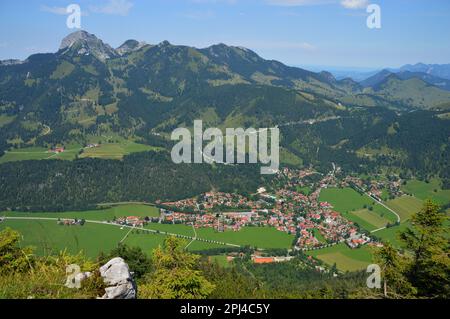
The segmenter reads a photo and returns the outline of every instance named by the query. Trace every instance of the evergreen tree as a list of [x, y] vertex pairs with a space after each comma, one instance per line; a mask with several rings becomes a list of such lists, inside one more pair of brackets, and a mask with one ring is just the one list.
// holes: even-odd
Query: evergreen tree
[[402, 296], [402, 297], [411, 296], [417, 293], [415, 289], [407, 279], [404, 274], [404, 272], [408, 264], [406, 258], [406, 257], [400, 255], [398, 251], [388, 243], [383, 246], [380, 250], [376, 252], [375, 257], [376, 262], [380, 265], [382, 271], [383, 285], [383, 291], [384, 297], [392, 297], [396, 298]]
[[413, 228], [409, 228], [405, 231], [401, 233], [401, 238], [406, 244], [407, 249], [411, 251], [413, 255], [413, 260], [412, 265], [407, 274], [409, 281], [417, 288], [419, 296], [438, 297], [444, 297], [448, 298], [450, 295], [450, 269], [449, 246], [449, 239], [445, 236], [448, 232], [448, 227], [445, 222], [447, 217], [444, 213], [440, 211], [439, 206], [428, 200], [421, 211], [420, 211], [412, 217], [412, 222]]
[[141, 298], [185, 299], [202, 299], [207, 297], [214, 289], [214, 285], [209, 282], [203, 275], [201, 271], [195, 268], [198, 262], [200, 256], [189, 253], [184, 248], [185, 244], [184, 240], [178, 239], [175, 237], [169, 237], [165, 240], [164, 247], [160, 247], [154, 250], [152, 257], [154, 268], [154, 272], [147, 277], [148, 281], [140, 287], [139, 296]]

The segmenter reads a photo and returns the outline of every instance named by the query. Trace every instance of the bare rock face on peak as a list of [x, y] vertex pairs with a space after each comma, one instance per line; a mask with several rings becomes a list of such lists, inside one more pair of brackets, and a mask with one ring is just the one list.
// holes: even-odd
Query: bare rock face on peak
[[128, 266], [122, 258], [118, 257], [112, 259], [100, 268], [100, 273], [105, 283], [108, 287], [105, 289], [105, 293], [100, 299], [135, 299], [137, 295], [137, 287], [135, 282], [133, 279]]
[[134, 40], [131, 39], [126, 41], [119, 47], [116, 50], [117, 53], [122, 56], [129, 53], [136, 51], [147, 45], [145, 42], [141, 42]]
[[119, 56], [118, 55], [117, 52], [110, 46], [99, 39], [96, 36], [85, 31], [78, 31], [70, 34], [62, 40], [60, 47], [60, 52], [63, 54], [88, 55], [92, 55], [102, 61]]

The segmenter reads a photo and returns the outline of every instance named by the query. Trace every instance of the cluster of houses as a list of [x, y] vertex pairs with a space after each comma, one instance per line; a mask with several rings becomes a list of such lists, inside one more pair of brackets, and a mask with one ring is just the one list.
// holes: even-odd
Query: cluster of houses
[[[313, 174], [319, 174], [310, 169], [296, 170], [285, 168], [279, 173], [285, 182], [286, 186], [279, 189], [273, 194], [267, 192], [263, 186], [259, 188], [256, 195], [249, 199], [241, 195], [221, 192], [208, 192], [197, 197], [173, 202], [163, 203], [159, 217], [144, 217], [131, 216], [114, 219], [117, 224], [137, 227], [141, 227], [148, 223], [163, 223], [191, 225], [196, 228], [211, 228], [218, 232], [231, 231], [239, 231], [246, 226], [271, 226], [280, 231], [295, 235], [295, 249], [312, 249], [332, 244], [344, 242], [352, 249], [372, 242], [370, 237], [360, 232], [353, 222], [346, 219], [339, 213], [335, 211], [330, 203], [319, 201], [320, 192], [322, 188], [350, 185], [348, 184], [366, 186], [360, 178], [348, 177], [338, 181], [333, 174], [321, 175], [315, 182], [311, 193], [307, 195], [297, 191], [298, 187], [303, 185], [302, 179]], [[261, 259], [257, 256], [253, 259], [258, 263], [269, 262], [269, 259]], [[272, 262], [278, 262], [274, 258]]]
[[173, 210], [196, 212], [202, 213], [213, 212], [218, 209], [228, 211], [237, 210], [235, 211], [246, 210], [257, 210], [266, 208], [271, 205], [267, 200], [268, 198], [275, 199], [275, 197], [261, 195], [259, 200], [251, 200], [239, 194], [216, 192], [208, 192], [197, 197], [185, 199], [174, 202], [168, 202], [162, 203], [165, 207], [169, 207]]
[[212, 228], [218, 232], [231, 231], [239, 231], [242, 227], [251, 225], [258, 226], [264, 226], [264, 221], [263, 214], [268, 212], [268, 210], [258, 210], [242, 212], [238, 212], [212, 213], [192, 214], [190, 213], [176, 212], [166, 209], [160, 209], [161, 212], [159, 222], [163, 223], [184, 224], [191, 224], [196, 228]]
[[113, 222], [117, 224], [122, 225], [136, 227], [142, 227], [148, 223], [149, 221], [150, 223], [150, 218], [148, 217], [140, 218], [142, 217], [132, 216], [129, 216], [125, 217], [120, 217], [116, 218]]
[[232, 193], [214, 192], [208, 192], [197, 197], [181, 200], [174, 202], [166, 202], [162, 205], [181, 210], [187, 210], [195, 212], [206, 212], [211, 211], [218, 207], [225, 209], [234, 209], [238, 210], [243, 209], [257, 209], [267, 206], [266, 202], [262, 200], [258, 201], [252, 201], [241, 195]]
[[378, 200], [382, 200], [384, 190], [391, 196], [395, 197], [399, 197], [404, 194], [401, 188], [401, 181], [398, 177], [392, 180], [381, 181], [377, 180], [373, 180], [366, 182], [361, 179], [357, 177], [351, 176], [347, 176], [341, 183], [342, 187], [352, 186], [355, 188], [368, 193], [372, 197]]
[[[342, 217], [342, 215], [334, 211], [332, 206], [326, 202], [319, 202], [314, 199], [319, 196], [313, 192], [310, 196], [306, 196], [300, 193], [294, 191], [282, 189], [277, 192], [278, 199], [274, 211], [274, 215], [271, 216], [269, 224], [275, 227], [279, 230], [294, 234], [297, 236], [296, 246], [300, 248], [309, 247], [315, 247], [323, 245], [326, 243], [334, 243], [341, 242], [357, 230], [353, 223]], [[320, 241], [317, 237], [316, 232], [319, 232], [326, 242]]]
[[[360, 232], [353, 222], [346, 219], [339, 213], [335, 211], [330, 203], [319, 201], [320, 190], [324, 188], [342, 186], [346, 183], [363, 184], [360, 179], [338, 181], [332, 173], [320, 176], [311, 194], [306, 195], [295, 190], [303, 185], [302, 179], [313, 174], [318, 174], [311, 169], [299, 170], [284, 168], [278, 173], [285, 182], [285, 187], [279, 189], [273, 194], [268, 193], [265, 187], [260, 187], [257, 191], [258, 199], [251, 200], [241, 195], [218, 192], [209, 192], [197, 197], [163, 204], [171, 209], [161, 209], [161, 214], [158, 222], [180, 224], [190, 224], [197, 228], [203, 227], [212, 228], [217, 231], [237, 231], [246, 226], [270, 226], [282, 231], [296, 236], [295, 248], [300, 249], [319, 247], [328, 244], [344, 242], [352, 249], [371, 242], [370, 238]], [[195, 214], [177, 211], [187, 208], [196, 212]], [[236, 211], [222, 212], [228, 209], [236, 209]], [[216, 207], [220, 207], [220, 213], [216, 213]], [[238, 211], [244, 207], [249, 208], [244, 211]]]
[[371, 238], [363, 234], [355, 232], [357, 231], [355, 230], [353, 230], [350, 234], [350, 238], [349, 236], [346, 240], [346, 244], [351, 248], [356, 248], [360, 246], [368, 243], [371, 242]]

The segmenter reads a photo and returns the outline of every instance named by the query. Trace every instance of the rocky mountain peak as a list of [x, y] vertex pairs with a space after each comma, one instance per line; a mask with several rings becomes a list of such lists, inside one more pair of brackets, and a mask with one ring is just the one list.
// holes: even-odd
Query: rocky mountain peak
[[131, 52], [136, 51], [140, 49], [144, 46], [147, 45], [145, 42], [140, 42], [136, 40], [132, 39], [125, 41], [122, 45], [117, 48], [116, 51], [119, 55], [124, 55]]
[[94, 35], [82, 30], [70, 34], [63, 39], [60, 46], [60, 50], [63, 54], [73, 50], [77, 55], [92, 55], [103, 61], [110, 58], [117, 56], [117, 52], [112, 48]]

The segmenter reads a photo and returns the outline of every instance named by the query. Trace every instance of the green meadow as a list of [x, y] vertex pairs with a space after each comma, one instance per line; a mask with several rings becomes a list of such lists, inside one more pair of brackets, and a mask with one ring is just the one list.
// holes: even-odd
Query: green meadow
[[181, 235], [194, 237], [194, 232], [192, 226], [190, 226], [182, 224], [164, 224], [154, 223], [150, 223], [145, 226], [146, 229], [156, 230], [157, 231], [164, 232]]
[[[319, 200], [323, 202], [329, 202], [335, 210], [339, 212], [346, 218], [356, 223], [361, 227], [369, 231], [372, 231], [384, 227], [389, 223], [394, 223], [397, 219], [395, 215], [387, 209], [365, 194], [362, 195], [351, 188], [329, 188], [321, 190]], [[370, 211], [369, 207], [373, 208]]]
[[137, 152], [141, 152], [153, 150], [157, 150], [158, 148], [125, 140], [119, 143], [114, 143], [102, 144], [97, 147], [91, 148], [85, 148], [79, 158], [88, 158], [115, 159], [122, 159], [126, 155]]
[[419, 199], [424, 200], [430, 199], [441, 205], [446, 204], [450, 202], [450, 190], [442, 190], [441, 185], [441, 180], [434, 178], [429, 181], [428, 183], [423, 181], [415, 180], [411, 180], [406, 183], [402, 188], [405, 192], [413, 195]]
[[84, 148], [78, 144], [69, 144], [65, 146], [65, 151], [57, 154], [50, 152], [49, 153], [47, 148], [39, 147], [30, 147], [19, 149], [13, 149], [5, 153], [0, 159], [0, 163], [15, 161], [52, 159], [73, 160], [79, 156], [79, 158], [89, 158], [112, 159], [122, 159], [123, 157], [132, 153], [149, 151], [154, 150], [160, 150], [160, 148], [142, 144], [123, 139], [119, 143], [102, 143], [99, 147], [91, 148]]
[[87, 223], [83, 226], [65, 226], [59, 225], [54, 221], [22, 220], [7, 220], [0, 223], [0, 230], [9, 227], [18, 231], [22, 234], [21, 246], [31, 246], [35, 247], [35, 254], [42, 255], [56, 254], [61, 251], [65, 251], [75, 254], [81, 251], [91, 258], [95, 258], [100, 251], [107, 252], [116, 247], [119, 242], [127, 233], [129, 229], [122, 229], [110, 225], [92, 224]]
[[319, 200], [322, 202], [328, 202], [333, 205], [335, 210], [341, 213], [346, 213], [357, 210], [362, 209], [366, 205], [370, 206], [374, 206], [375, 201], [364, 195], [360, 194], [351, 188], [328, 188], [326, 189], [322, 189], [320, 195]]
[[41, 160], [50, 158], [54, 153], [48, 153], [48, 150], [44, 148], [34, 147], [29, 147], [31, 148], [15, 149], [6, 152], [0, 159], [0, 163], [15, 161], [34, 160]]
[[327, 264], [332, 265], [336, 263], [337, 268], [342, 271], [354, 271], [359, 270], [366, 269], [368, 265], [372, 263], [372, 248], [365, 246], [355, 249], [350, 249], [346, 244], [342, 243], [334, 246], [317, 250], [308, 251], [305, 253], [321, 260]]
[[423, 205], [423, 201], [417, 198], [412, 196], [405, 195], [400, 197], [390, 200], [386, 203], [388, 206], [399, 214], [402, 222], [410, 219], [413, 214], [419, 212]]
[[[20, 245], [26, 246], [30, 245], [36, 247], [36, 254], [42, 255], [49, 254], [54, 254], [66, 249], [68, 252], [75, 253], [82, 251], [88, 256], [94, 258], [101, 251], [108, 252], [121, 241], [131, 246], [137, 246], [148, 252], [162, 244], [166, 234], [182, 235], [193, 237], [197, 234], [198, 240], [192, 241], [186, 238], [186, 244], [189, 250], [196, 251], [225, 247], [222, 243], [233, 244], [242, 246], [248, 245], [260, 248], [289, 248], [295, 236], [267, 227], [245, 227], [238, 231], [217, 232], [210, 228], [203, 228], [194, 230], [192, 226], [180, 224], [168, 224], [150, 223], [144, 227], [157, 232], [150, 232], [140, 229], [133, 229], [110, 224], [98, 224], [87, 222], [83, 225], [64, 226], [58, 225], [56, 220], [22, 220], [5, 220], [0, 223], [0, 229], [10, 227], [21, 232], [23, 238]], [[109, 221], [114, 218], [126, 216], [159, 216], [159, 210], [154, 206], [139, 204], [124, 204], [103, 209], [78, 212], [44, 212], [40, 213], [2, 212], [0, 216], [13, 217], [18, 217], [66, 219], [73, 218], [95, 221]], [[210, 243], [202, 240], [213, 240], [221, 243]]]

